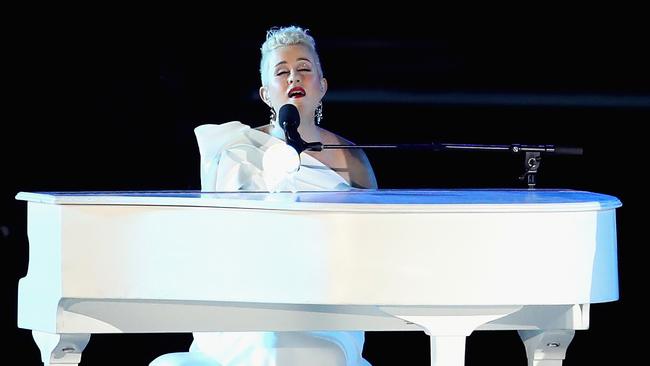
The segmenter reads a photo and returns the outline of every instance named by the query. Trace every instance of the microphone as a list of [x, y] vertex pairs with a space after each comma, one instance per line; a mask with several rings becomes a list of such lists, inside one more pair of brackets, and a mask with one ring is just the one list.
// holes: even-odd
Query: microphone
[[272, 145], [265, 151], [262, 162], [264, 173], [264, 179], [268, 187], [271, 187], [270, 191], [275, 191], [280, 183], [286, 178], [288, 174], [298, 171], [300, 167], [300, 159], [299, 154], [305, 150], [306, 143], [300, 136], [298, 132], [298, 127], [300, 123], [300, 117], [298, 109], [293, 104], [284, 104], [278, 112], [278, 121], [285, 135], [285, 143], [280, 143]]
[[298, 109], [293, 104], [285, 104], [280, 109], [278, 113], [278, 121], [285, 134], [286, 144], [292, 147], [299, 154], [307, 148], [307, 142], [302, 139], [298, 131], [298, 128], [300, 124], [300, 115]]

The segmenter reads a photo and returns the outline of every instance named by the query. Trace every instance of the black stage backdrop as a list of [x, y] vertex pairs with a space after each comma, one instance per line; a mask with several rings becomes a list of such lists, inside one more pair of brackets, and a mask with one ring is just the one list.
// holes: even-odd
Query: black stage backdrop
[[[17, 281], [27, 273], [26, 206], [13, 198], [20, 191], [145, 190], [195, 190], [200, 188], [198, 151], [192, 129], [200, 124], [237, 120], [254, 125], [267, 124], [268, 110], [256, 95], [259, 84], [259, 47], [269, 26], [296, 24], [309, 28], [316, 39], [330, 90], [324, 101], [324, 126], [358, 143], [396, 143], [437, 142], [496, 144], [522, 143], [579, 146], [586, 152], [580, 157], [546, 157], [542, 162], [538, 187], [578, 189], [614, 195], [624, 203], [617, 212], [621, 301], [592, 306], [590, 331], [578, 331], [565, 360], [566, 366], [608, 362], [639, 353], [631, 337], [621, 329], [641, 325], [640, 298], [643, 276], [645, 231], [640, 227], [645, 178], [645, 136], [642, 132], [650, 114], [650, 80], [648, 71], [647, 36], [634, 20], [579, 22], [574, 19], [534, 21], [521, 15], [515, 23], [485, 22], [444, 23], [401, 20], [359, 26], [334, 18], [251, 20], [228, 27], [217, 21], [167, 22], [167, 27], [151, 27], [144, 21], [126, 26], [115, 19], [65, 21], [28, 18], [13, 29], [6, 45], [10, 64], [4, 68], [6, 104], [2, 126], [0, 238], [4, 252], [2, 322], [11, 340], [8, 351], [21, 358], [24, 365], [39, 365], [39, 353], [28, 331], [16, 328]], [[381, 188], [468, 188], [521, 187], [522, 157], [507, 154], [368, 151]], [[82, 357], [82, 365], [144, 365], [161, 353], [186, 350], [191, 340], [190, 334], [93, 335]], [[428, 364], [429, 352], [428, 337], [422, 332], [368, 332], [364, 355], [375, 365]], [[515, 332], [476, 332], [467, 339], [467, 364], [525, 365], [524, 348]], [[552, 264], [536, 263], [530, 271], [552, 271]]]

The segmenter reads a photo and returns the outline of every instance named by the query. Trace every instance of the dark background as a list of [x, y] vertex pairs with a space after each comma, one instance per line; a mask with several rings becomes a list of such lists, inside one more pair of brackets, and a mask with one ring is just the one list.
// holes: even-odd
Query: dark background
[[[27, 273], [26, 203], [13, 200], [18, 191], [145, 190], [200, 189], [199, 156], [192, 129], [198, 125], [238, 120], [255, 126], [267, 123], [268, 109], [256, 96], [259, 85], [259, 48], [269, 26], [297, 24], [309, 28], [316, 40], [330, 89], [324, 101], [324, 127], [359, 143], [445, 142], [495, 144], [523, 143], [580, 146], [586, 150], [583, 156], [548, 156], [542, 161], [538, 187], [579, 189], [614, 195], [625, 205], [617, 210], [621, 301], [591, 306], [591, 330], [578, 332], [567, 354], [566, 366], [606, 362], [638, 354], [634, 338], [622, 330], [642, 326], [639, 289], [645, 280], [643, 253], [646, 239], [641, 226], [645, 166], [645, 124], [650, 116], [650, 81], [647, 32], [633, 9], [621, 14], [531, 17], [529, 12], [501, 17], [416, 18], [418, 8], [408, 16], [378, 17], [367, 12], [363, 23], [342, 11], [334, 16], [273, 16], [271, 20], [232, 16], [235, 26], [225, 26], [223, 16], [187, 19], [150, 17], [96, 19], [90, 16], [62, 18], [20, 13], [20, 21], [9, 27], [5, 44], [4, 95], [1, 154], [0, 237], [4, 254], [2, 322], [11, 339], [9, 352], [24, 359], [20, 364], [37, 365], [41, 358], [29, 332], [16, 327], [17, 280]], [[524, 187], [516, 178], [522, 173], [523, 158], [507, 154], [410, 152], [368, 152], [381, 188], [457, 188]], [[191, 340], [190, 334], [94, 335], [81, 358], [84, 365], [126, 364], [121, 353], [131, 354], [131, 365], [144, 365], [161, 353], [186, 350]], [[428, 337], [419, 332], [368, 332], [364, 354], [374, 365], [415, 364], [428, 365]], [[476, 332], [467, 339], [467, 365], [525, 365], [524, 347], [514, 332]], [[551, 271], [552, 264], [535, 262], [532, 252], [531, 271]]]

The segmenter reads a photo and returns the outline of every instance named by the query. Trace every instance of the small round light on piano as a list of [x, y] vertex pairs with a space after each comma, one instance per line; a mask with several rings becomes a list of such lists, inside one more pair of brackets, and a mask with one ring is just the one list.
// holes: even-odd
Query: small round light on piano
[[560, 346], [560, 343], [556, 342], [549, 342], [548, 344], [547, 342], [547, 347], [552, 348], [556, 348]]

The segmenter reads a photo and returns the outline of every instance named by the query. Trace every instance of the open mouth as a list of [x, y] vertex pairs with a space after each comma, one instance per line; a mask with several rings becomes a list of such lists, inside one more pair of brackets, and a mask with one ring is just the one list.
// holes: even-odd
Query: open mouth
[[304, 89], [300, 87], [296, 87], [291, 89], [288, 94], [289, 98], [300, 98], [305, 96], [306, 94], [305, 90]]

